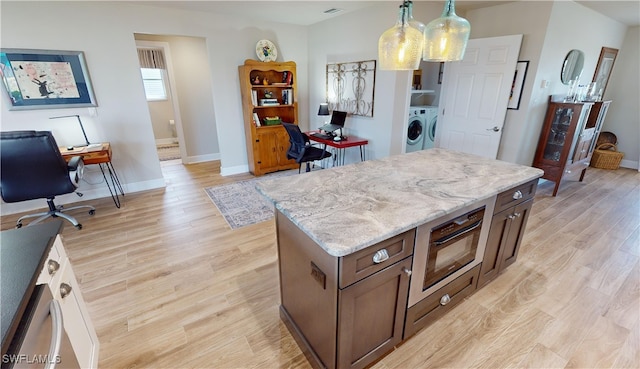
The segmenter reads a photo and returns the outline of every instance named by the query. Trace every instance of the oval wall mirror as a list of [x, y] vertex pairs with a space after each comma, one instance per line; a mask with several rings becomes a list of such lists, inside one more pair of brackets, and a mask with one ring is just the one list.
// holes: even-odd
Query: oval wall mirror
[[581, 50], [573, 49], [567, 55], [563, 63], [561, 74], [561, 82], [567, 86], [571, 81], [579, 78], [582, 72], [584, 63], [584, 54]]

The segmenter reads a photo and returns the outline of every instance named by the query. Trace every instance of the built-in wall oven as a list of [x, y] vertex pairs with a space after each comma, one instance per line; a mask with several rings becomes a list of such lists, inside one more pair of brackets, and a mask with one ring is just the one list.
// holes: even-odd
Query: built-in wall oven
[[494, 205], [495, 198], [491, 198], [458, 210], [446, 216], [445, 221], [441, 218], [417, 227], [409, 299], [409, 308], [435, 291], [481, 263], [483, 257]]

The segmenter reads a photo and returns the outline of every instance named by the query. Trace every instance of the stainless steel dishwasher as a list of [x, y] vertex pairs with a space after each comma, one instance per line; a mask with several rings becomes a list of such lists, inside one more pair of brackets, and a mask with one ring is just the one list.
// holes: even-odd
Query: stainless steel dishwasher
[[38, 285], [34, 290], [25, 313], [22, 318], [8, 353], [2, 357], [2, 368], [44, 368], [48, 369], [73, 368], [80, 368], [69, 339], [65, 331], [61, 308], [59, 302], [53, 298], [52, 294], [47, 285]]

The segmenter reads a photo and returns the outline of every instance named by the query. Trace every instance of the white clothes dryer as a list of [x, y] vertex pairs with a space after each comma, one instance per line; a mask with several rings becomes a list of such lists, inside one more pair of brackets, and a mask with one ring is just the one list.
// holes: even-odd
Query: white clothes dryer
[[411, 152], [418, 151], [423, 149], [425, 133], [426, 133], [426, 109], [421, 106], [411, 106], [409, 109], [407, 136], [406, 152]]
[[426, 125], [426, 131], [425, 136], [423, 142], [423, 149], [433, 148], [434, 146], [436, 131], [437, 122], [438, 114], [438, 106], [426, 106], [426, 115], [425, 119]]

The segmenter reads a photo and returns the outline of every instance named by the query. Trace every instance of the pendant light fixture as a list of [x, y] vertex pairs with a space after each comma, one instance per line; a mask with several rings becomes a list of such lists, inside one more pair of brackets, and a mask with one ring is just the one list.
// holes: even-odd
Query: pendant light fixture
[[380, 64], [380, 68], [384, 70], [414, 70], [419, 68], [422, 51], [424, 34], [415, 26], [410, 24], [411, 2], [405, 0], [399, 9], [398, 19], [395, 25], [383, 33], [379, 39], [378, 48], [378, 56]]
[[464, 55], [470, 32], [470, 23], [465, 19], [456, 15], [455, 10], [455, 0], [446, 0], [443, 12], [441, 17], [432, 21], [427, 24], [424, 35], [423, 59], [427, 61], [434, 61], [441, 62], [462, 60]]

